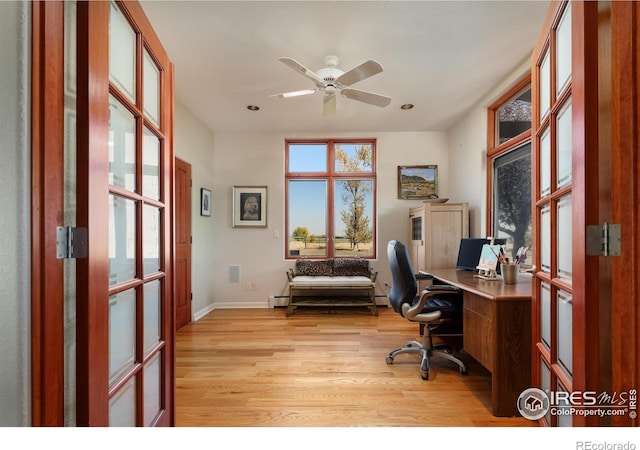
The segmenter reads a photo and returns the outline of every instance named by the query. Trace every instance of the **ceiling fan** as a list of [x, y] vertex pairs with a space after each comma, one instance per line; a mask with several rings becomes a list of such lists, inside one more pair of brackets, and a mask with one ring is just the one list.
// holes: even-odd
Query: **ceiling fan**
[[340, 94], [347, 98], [384, 108], [391, 102], [391, 98], [386, 96], [351, 88], [351, 85], [384, 71], [382, 66], [374, 60], [369, 60], [346, 72], [338, 69], [339, 58], [333, 55], [328, 55], [324, 60], [327, 67], [314, 72], [291, 58], [283, 57], [278, 60], [313, 81], [316, 89], [307, 89], [271, 95], [270, 97], [286, 98], [323, 92], [323, 113], [324, 117], [335, 115], [336, 111], [336, 95]]

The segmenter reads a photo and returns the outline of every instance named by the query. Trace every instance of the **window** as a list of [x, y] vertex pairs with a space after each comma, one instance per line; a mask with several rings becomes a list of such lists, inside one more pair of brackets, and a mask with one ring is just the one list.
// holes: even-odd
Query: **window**
[[307, 257], [312, 258], [351, 257], [376, 258], [375, 187], [375, 140], [326, 140], [321, 141], [287, 141], [285, 162], [286, 210], [286, 243], [285, 253], [287, 258]]
[[[527, 77], [489, 108], [489, 140], [491, 144], [488, 153], [489, 184], [491, 207], [488, 217], [489, 224], [487, 228], [493, 237], [507, 239], [507, 254], [514, 257], [520, 247], [531, 246], [531, 227], [532, 223], [531, 206], [531, 94], [530, 77]], [[530, 263], [532, 254], [529, 250], [525, 263]]]

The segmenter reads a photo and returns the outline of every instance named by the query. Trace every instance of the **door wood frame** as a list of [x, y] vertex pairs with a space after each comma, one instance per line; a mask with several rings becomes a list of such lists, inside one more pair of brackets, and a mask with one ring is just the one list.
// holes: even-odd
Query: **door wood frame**
[[[638, 64], [640, 49], [640, 6], [635, 2], [611, 2], [612, 126], [611, 156], [612, 160], [612, 222], [621, 225], [621, 253], [619, 257], [612, 257], [612, 325], [611, 330], [612, 392], [625, 392], [640, 388], [640, 370], [637, 365], [640, 360], [640, 339], [638, 327], [640, 323], [640, 310], [638, 306], [640, 270], [638, 259], [640, 252], [640, 184], [637, 177], [640, 172], [640, 159], [638, 155], [638, 133], [640, 129], [640, 115], [638, 98], [640, 86], [640, 69]], [[626, 415], [612, 417], [612, 424], [616, 426], [639, 426], [638, 418]]]
[[32, 5], [31, 134], [31, 218], [31, 426], [64, 426], [64, 303], [63, 260], [56, 258], [56, 226], [63, 226], [64, 188], [64, 2], [34, 1]]

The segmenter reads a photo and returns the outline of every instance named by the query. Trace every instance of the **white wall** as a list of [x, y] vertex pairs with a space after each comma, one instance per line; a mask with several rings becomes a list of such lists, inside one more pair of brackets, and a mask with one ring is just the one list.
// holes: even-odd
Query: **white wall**
[[[316, 138], [320, 137], [347, 138], [377, 138], [377, 169], [378, 259], [371, 264], [380, 272], [378, 293], [384, 294], [384, 282], [390, 283], [385, 244], [391, 239], [408, 240], [408, 210], [419, 201], [397, 200], [397, 165], [437, 164], [439, 168], [440, 193], [441, 197], [449, 197], [450, 183], [446, 133], [437, 132], [378, 133], [374, 136], [370, 133], [343, 133], [323, 136], [295, 133], [228, 133], [216, 132], [215, 137], [213, 211], [215, 247], [210, 271], [214, 284], [214, 307], [265, 307], [270, 295], [286, 294], [286, 270], [294, 264], [284, 259], [284, 144], [285, 138]], [[268, 227], [264, 229], [231, 228], [231, 197], [233, 185], [247, 185], [268, 186]], [[229, 282], [229, 269], [231, 265], [240, 265], [240, 283]], [[245, 291], [246, 282], [256, 284], [256, 290]]]
[[[397, 166], [438, 164], [439, 197], [449, 198], [449, 202], [468, 202], [470, 207], [470, 236], [485, 236], [486, 190], [487, 107], [528, 72], [529, 59], [520, 64], [507, 79], [499, 83], [448, 132], [337, 133], [329, 136], [303, 133], [273, 133], [211, 132], [183, 106], [176, 104], [175, 154], [193, 165], [193, 283], [194, 301], [192, 307], [196, 319], [213, 308], [267, 307], [269, 296], [286, 294], [286, 270], [294, 264], [284, 259], [284, 142], [286, 138], [377, 138], [377, 173], [378, 257], [371, 265], [379, 271], [378, 294], [386, 294], [385, 284], [391, 282], [386, 253], [386, 244], [390, 239], [408, 240], [408, 210], [420, 201], [397, 200]], [[233, 185], [268, 186], [267, 229], [233, 228], [231, 196]], [[212, 217], [199, 216], [200, 187], [212, 189]], [[230, 266], [240, 266], [240, 283], [230, 282]], [[255, 284], [256, 290], [245, 290], [246, 283]]]
[[30, 426], [30, 225], [30, 180], [29, 135], [30, 37], [30, 2], [0, 2], [0, 53], [3, 59], [0, 70], [0, 153], [2, 160], [0, 167], [0, 177], [2, 184], [0, 199], [3, 209], [0, 219], [1, 238], [0, 245], [0, 259], [2, 266], [0, 273], [0, 382], [0, 427]]
[[210, 310], [214, 297], [214, 283], [211, 274], [215, 252], [215, 237], [214, 222], [215, 214], [211, 217], [200, 215], [200, 188], [206, 188], [212, 190], [214, 182], [214, 161], [213, 156], [214, 134], [181, 104], [176, 101], [175, 106], [175, 130], [174, 134], [175, 156], [191, 165], [192, 177], [192, 290], [193, 295], [192, 312], [196, 319], [202, 314]]
[[530, 59], [526, 58], [523, 62], [516, 67], [509, 76], [488, 93], [454, 126], [448, 131], [448, 143], [451, 171], [453, 179], [451, 189], [452, 194], [469, 202], [470, 216], [470, 237], [483, 237], [487, 235], [486, 224], [487, 201], [486, 197], [487, 189], [487, 159], [487, 108], [527, 74], [530, 70]]

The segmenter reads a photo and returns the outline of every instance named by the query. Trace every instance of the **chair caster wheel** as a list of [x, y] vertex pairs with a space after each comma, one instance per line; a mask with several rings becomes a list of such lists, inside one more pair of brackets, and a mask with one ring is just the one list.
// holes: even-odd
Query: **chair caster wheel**
[[421, 373], [421, 376], [422, 380], [428, 380], [429, 376], [428, 372], [424, 373], [425, 372]]
[[394, 359], [392, 358], [394, 357], [388, 356], [387, 356], [385, 360], [387, 364], [392, 364]]
[[467, 374], [467, 370], [466, 367], [461, 367], [460, 366], [459, 371], [461, 375], [465, 375]]

